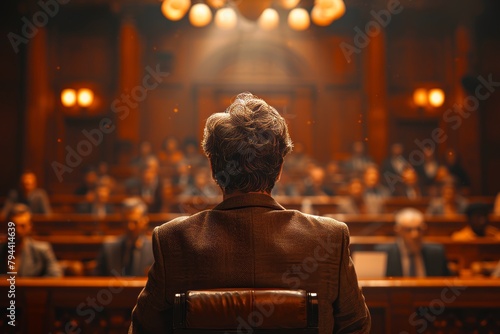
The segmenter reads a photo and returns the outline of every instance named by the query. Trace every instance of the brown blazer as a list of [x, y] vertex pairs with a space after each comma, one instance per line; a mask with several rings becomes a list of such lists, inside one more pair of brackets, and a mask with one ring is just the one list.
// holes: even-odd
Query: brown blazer
[[154, 229], [152, 238], [155, 261], [149, 272], [147, 284], [139, 296], [133, 312], [129, 333], [170, 333], [172, 326], [172, 313], [174, 294], [192, 289], [240, 287], [256, 287], [300, 289], [318, 293], [319, 303], [319, 321], [320, 333], [369, 333], [371, 318], [358, 284], [356, 274], [349, 253], [349, 234], [346, 224], [329, 218], [307, 215], [295, 210], [286, 210], [271, 197], [264, 194], [247, 194], [226, 199], [212, 210], [204, 211], [189, 217], [180, 217]]

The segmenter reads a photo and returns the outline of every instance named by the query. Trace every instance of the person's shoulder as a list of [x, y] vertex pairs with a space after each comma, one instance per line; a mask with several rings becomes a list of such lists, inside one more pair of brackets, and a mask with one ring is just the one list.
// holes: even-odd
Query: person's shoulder
[[442, 244], [436, 243], [424, 243], [422, 246], [423, 249], [429, 252], [431, 252], [435, 254], [439, 253], [443, 253], [444, 255], [445, 250], [444, 246]]
[[49, 242], [36, 240], [31, 239], [30, 242], [31, 247], [37, 251], [44, 252], [48, 251], [52, 251], [52, 246]]
[[284, 210], [283, 212], [291, 213], [294, 217], [294, 219], [302, 219], [306, 220], [312, 224], [318, 226], [322, 227], [326, 229], [336, 229], [347, 230], [347, 225], [343, 222], [331, 217], [322, 216], [305, 213], [297, 210]]
[[207, 211], [201, 211], [201, 212], [188, 216], [180, 216], [166, 222], [159, 226], [154, 229], [161, 233], [169, 231], [181, 228], [185, 226], [193, 225], [194, 223], [202, 221], [204, 216], [206, 215]]

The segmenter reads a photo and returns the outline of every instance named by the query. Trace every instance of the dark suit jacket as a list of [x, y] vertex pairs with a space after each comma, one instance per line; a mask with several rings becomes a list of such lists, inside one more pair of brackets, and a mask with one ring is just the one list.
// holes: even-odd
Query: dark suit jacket
[[[422, 256], [426, 272], [426, 276], [449, 276], [450, 274], [447, 263], [444, 247], [439, 244], [425, 243], [422, 247]], [[386, 276], [403, 276], [403, 273], [400, 250], [397, 243], [389, 244], [378, 245], [374, 248], [379, 251], [384, 251], [388, 253], [387, 263]]]
[[[63, 276], [63, 272], [57, 261], [50, 244], [46, 242], [36, 241], [30, 238], [27, 238], [19, 260], [17, 254], [15, 261], [19, 261], [20, 266], [17, 270], [17, 276], [22, 277], [59, 277]], [[0, 245], [0, 258], [2, 262], [0, 264], [0, 273], [5, 274], [13, 270], [7, 270], [8, 244], [4, 243]], [[18, 249], [15, 253], [19, 254]]]
[[149, 272], [147, 284], [141, 293], [132, 314], [132, 323], [128, 333], [170, 333], [172, 328], [172, 313], [174, 294], [193, 289], [242, 287], [252, 288], [265, 287], [299, 289], [318, 293], [319, 303], [319, 325], [321, 333], [369, 333], [370, 316], [358, 284], [355, 270], [349, 255], [349, 233], [346, 225], [333, 219], [303, 214], [295, 210], [286, 210], [271, 197], [264, 194], [247, 194], [226, 199], [212, 210], [203, 211], [190, 217], [177, 218], [153, 230], [153, 249], [155, 261]]
[[127, 265], [124, 261], [124, 254], [126, 246], [126, 236], [119, 236], [116, 240], [108, 241], [103, 244], [97, 261], [97, 265], [95, 269], [95, 274], [99, 276], [146, 276], [147, 271], [154, 261], [151, 241], [149, 237], [145, 236], [141, 236], [143, 244], [140, 252], [139, 261], [132, 266], [137, 269], [127, 272]]

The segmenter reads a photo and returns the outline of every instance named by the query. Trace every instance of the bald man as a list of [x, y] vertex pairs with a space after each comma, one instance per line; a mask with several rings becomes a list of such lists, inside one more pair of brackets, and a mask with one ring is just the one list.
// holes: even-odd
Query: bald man
[[395, 215], [395, 225], [394, 229], [396, 236], [396, 242], [392, 244], [377, 245], [376, 250], [383, 251], [388, 253], [386, 276], [422, 277], [437, 276], [450, 276], [447, 264], [444, 247], [440, 244], [424, 243], [423, 238], [426, 228], [426, 226], [423, 213], [413, 208], [404, 208]]

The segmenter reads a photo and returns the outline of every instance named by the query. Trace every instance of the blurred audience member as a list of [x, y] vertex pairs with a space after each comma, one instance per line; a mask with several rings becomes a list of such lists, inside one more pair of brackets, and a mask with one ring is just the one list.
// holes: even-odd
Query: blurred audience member
[[342, 171], [339, 162], [330, 159], [326, 167], [326, 174], [325, 183], [328, 188], [332, 189], [333, 193], [337, 194], [342, 185], [345, 184], [345, 175]]
[[467, 226], [458, 231], [457, 231], [452, 234], [452, 238], [456, 240], [474, 240], [481, 237], [490, 237], [500, 239], [500, 230], [497, 228], [489, 224], [489, 215], [491, 211], [491, 205], [486, 203], [473, 203], [468, 205], [465, 211], [467, 218]]
[[115, 179], [110, 175], [109, 170], [109, 166], [107, 162], [101, 161], [98, 165], [97, 171], [99, 182], [107, 184], [110, 188], [112, 190], [114, 190], [116, 183]]
[[12, 205], [7, 213], [7, 221], [15, 224], [15, 258], [12, 262], [16, 266], [7, 268], [8, 263], [7, 259], [11, 249], [6, 242], [0, 245], [0, 258], [2, 261], [0, 264], [0, 271], [3, 275], [8, 272], [17, 272], [17, 276], [22, 277], [61, 277], [63, 274], [62, 270], [57, 261], [50, 243], [33, 240], [30, 236], [32, 229], [31, 213], [28, 205], [17, 203]]
[[412, 200], [420, 198], [423, 196], [420, 185], [419, 181], [419, 177], [415, 169], [411, 166], [407, 166], [402, 173], [402, 182], [398, 183], [395, 188], [394, 196], [407, 198]]
[[294, 175], [297, 173], [305, 173], [307, 166], [311, 163], [311, 159], [305, 152], [303, 144], [299, 142], [295, 143], [293, 150], [287, 158], [287, 162], [284, 167]]
[[381, 168], [381, 172], [382, 180], [383, 184], [387, 186], [391, 192], [394, 191], [394, 184], [395, 180], [399, 179], [404, 169], [408, 164], [403, 155], [404, 151], [404, 146], [400, 143], [393, 143], [390, 148], [390, 155], [382, 163]]
[[200, 153], [200, 147], [198, 142], [193, 138], [188, 138], [184, 141], [183, 148], [183, 159], [184, 163], [190, 166], [195, 169], [202, 167], [208, 167], [208, 161], [206, 157]]
[[85, 172], [84, 177], [83, 184], [78, 187], [75, 191], [76, 196], [77, 195], [86, 195], [93, 192], [99, 180], [99, 177], [97, 172], [94, 168], [90, 167], [88, 167]]
[[127, 198], [123, 203], [123, 218], [127, 225], [127, 229], [126, 234], [112, 241], [108, 241], [103, 244], [97, 262], [95, 270], [95, 274], [99, 276], [145, 276], [149, 268], [152, 264], [154, 260], [152, 250], [151, 238], [146, 234], [149, 221], [147, 214], [147, 206], [140, 198], [135, 197]]
[[365, 194], [363, 184], [361, 180], [357, 178], [353, 178], [349, 184], [348, 189], [348, 195], [340, 197], [336, 212], [346, 214], [379, 214], [384, 212], [384, 204], [385, 198], [378, 196], [369, 196]]
[[448, 182], [443, 184], [441, 188], [441, 196], [431, 199], [428, 207], [426, 213], [430, 215], [450, 215], [463, 214], [468, 204], [466, 199], [457, 193], [455, 186], [452, 182]]
[[436, 157], [435, 150], [424, 146], [423, 153], [424, 158], [422, 163], [415, 166], [415, 169], [419, 175], [419, 179], [425, 190], [426, 189], [436, 184], [439, 169], [441, 166]]
[[499, 261], [496, 267], [492, 273], [491, 276], [496, 278], [500, 278], [500, 261]]
[[458, 188], [460, 189], [462, 193], [468, 194], [470, 186], [470, 179], [468, 174], [462, 165], [460, 157], [458, 153], [454, 149], [450, 148], [445, 151], [444, 160], [444, 164], [448, 171], [451, 176], [453, 176]]
[[363, 174], [364, 186], [364, 193], [365, 197], [370, 196], [377, 197], [383, 200], [389, 197], [390, 193], [388, 189], [384, 186], [380, 184], [380, 174], [378, 169], [376, 165], [372, 164], [373, 165], [368, 165]]
[[215, 182], [211, 178], [211, 171], [207, 168], [201, 168], [196, 171], [194, 178], [194, 182], [192, 185], [188, 185], [181, 194], [181, 196], [194, 196], [213, 197], [221, 195], [220, 188], [216, 186]]
[[345, 161], [344, 165], [344, 169], [347, 174], [351, 177], [361, 177], [361, 176], [367, 167], [373, 164], [373, 160], [370, 158], [366, 152], [365, 145], [362, 141], [355, 141], [353, 144], [351, 157]]
[[108, 184], [104, 182], [99, 182], [93, 191], [87, 194], [87, 202], [81, 203], [77, 206], [77, 212], [83, 214], [90, 214], [100, 218], [106, 217], [105, 216], [114, 212], [113, 205], [109, 202], [111, 190]]
[[431, 276], [447, 276], [450, 274], [447, 263], [444, 247], [440, 244], [424, 243], [423, 238], [426, 227], [423, 213], [413, 208], [404, 208], [395, 215], [395, 225], [394, 229], [396, 236], [396, 242], [392, 244], [381, 244], [376, 246], [376, 250], [380, 251], [384, 251], [388, 254], [387, 263], [386, 276], [428, 277]]
[[136, 180], [128, 185], [127, 193], [131, 196], [138, 196], [146, 203], [147, 207], [147, 212], [151, 213], [155, 213], [160, 212], [162, 205], [163, 197], [163, 188], [161, 180], [158, 172], [158, 168], [152, 167], [146, 167], [141, 169], [139, 179]]
[[175, 168], [175, 172], [172, 178], [173, 180], [173, 184], [179, 189], [183, 190], [193, 185], [194, 181], [192, 173], [193, 169], [192, 166], [184, 162], [180, 162]]
[[498, 216], [500, 216], [500, 191], [496, 196], [495, 200], [494, 205], [493, 213]]
[[18, 203], [27, 204], [32, 214], [49, 214], [52, 212], [49, 200], [45, 190], [37, 187], [37, 179], [35, 174], [30, 171], [25, 171], [20, 178], [19, 188], [10, 191], [6, 199], [2, 212], [2, 216], [5, 216], [14, 204]]
[[333, 196], [334, 194], [333, 189], [327, 187], [325, 183], [325, 171], [322, 167], [315, 165], [308, 169], [308, 176], [304, 182], [304, 186], [302, 196]]
[[156, 164], [158, 164], [158, 159], [154, 153], [152, 147], [151, 143], [147, 141], [144, 141], [140, 143], [139, 148], [139, 153], [137, 157], [133, 158], [130, 165], [138, 169], [143, 169], [154, 160], [156, 161]]
[[162, 165], [175, 166], [181, 162], [184, 158], [184, 155], [179, 147], [178, 141], [174, 136], [170, 136], [165, 138], [162, 144], [161, 150], [159, 153], [159, 158]]

